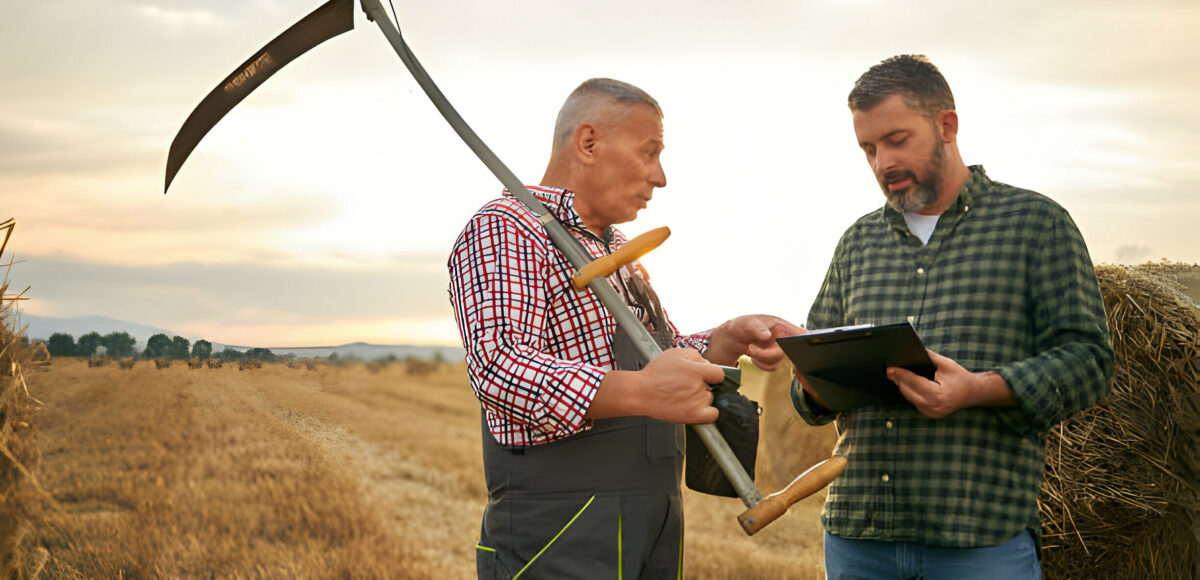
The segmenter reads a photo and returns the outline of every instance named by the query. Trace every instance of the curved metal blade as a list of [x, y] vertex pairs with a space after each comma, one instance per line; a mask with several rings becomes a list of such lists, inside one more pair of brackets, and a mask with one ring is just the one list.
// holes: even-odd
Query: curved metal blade
[[176, 135], [169, 149], [164, 189], [164, 195], [181, 166], [199, 142], [228, 112], [277, 71], [299, 56], [328, 39], [353, 29], [354, 0], [329, 0], [267, 44], [215, 87], [194, 109]]

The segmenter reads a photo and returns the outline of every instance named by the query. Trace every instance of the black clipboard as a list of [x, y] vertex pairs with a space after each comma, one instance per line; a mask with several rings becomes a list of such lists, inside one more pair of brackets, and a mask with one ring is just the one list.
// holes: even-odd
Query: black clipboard
[[934, 376], [935, 368], [916, 332], [908, 322], [876, 326], [867, 325], [835, 328], [813, 331], [805, 334], [778, 338], [777, 342], [800, 374], [832, 411], [843, 411], [870, 405], [910, 405], [893, 382], [886, 377], [886, 368], [890, 366], [904, 368], [931, 380]]

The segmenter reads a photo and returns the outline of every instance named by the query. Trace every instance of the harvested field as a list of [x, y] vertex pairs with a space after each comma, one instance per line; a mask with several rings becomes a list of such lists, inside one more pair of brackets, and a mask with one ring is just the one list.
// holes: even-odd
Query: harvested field
[[[369, 370], [364, 364], [317, 366], [311, 373], [272, 363], [252, 372], [239, 372], [232, 366], [191, 370], [181, 365], [156, 370], [153, 365], [88, 367], [86, 359], [58, 359], [28, 379], [31, 392], [46, 404], [37, 419], [42, 459], [37, 476], [63, 509], [45, 508], [35, 517], [29, 537], [36, 553], [25, 562], [45, 565], [40, 577], [63, 578], [473, 578], [474, 548], [486, 495], [482, 479], [478, 409], [460, 364], [413, 371], [400, 362]], [[824, 494], [802, 501], [788, 514], [752, 538], [746, 537], [734, 519], [743, 510], [740, 500], [686, 493], [687, 574], [699, 578], [821, 578], [822, 570], [819, 516]], [[779, 393], [764, 393], [769, 375], [748, 372], [746, 389], [767, 405], [763, 426], [777, 444], [760, 456], [759, 488], [768, 493], [830, 452], [832, 432], [796, 424]], [[777, 375], [774, 389], [787, 382]]]

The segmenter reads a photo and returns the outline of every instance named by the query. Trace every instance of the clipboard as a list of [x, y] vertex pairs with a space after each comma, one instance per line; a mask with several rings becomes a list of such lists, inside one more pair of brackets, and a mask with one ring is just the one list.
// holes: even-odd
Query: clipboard
[[904, 368], [932, 381], [936, 369], [915, 331], [908, 322], [880, 326], [866, 325], [825, 329], [799, 335], [777, 338], [778, 344], [810, 386], [833, 411], [843, 411], [870, 405], [911, 405], [901, 394], [898, 387], [886, 377], [886, 368], [890, 366]]

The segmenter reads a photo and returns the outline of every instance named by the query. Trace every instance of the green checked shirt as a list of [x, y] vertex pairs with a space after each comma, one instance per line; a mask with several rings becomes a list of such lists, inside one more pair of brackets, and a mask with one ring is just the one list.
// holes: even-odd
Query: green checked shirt
[[[927, 246], [910, 233], [903, 217], [887, 205], [859, 219], [841, 238], [821, 290], [810, 311], [807, 325], [811, 329], [858, 324], [911, 322], [927, 347], [973, 371], [995, 371], [1008, 383], [1019, 408], [969, 408], [933, 420], [909, 406], [865, 407], [837, 415], [840, 438], [835, 454], [848, 456], [848, 468], [830, 487], [822, 517], [825, 530], [841, 537], [909, 542], [948, 547], [976, 547], [1002, 544], [1025, 530], [1041, 531], [1037, 501], [1043, 477], [1045, 434], [1055, 424], [1102, 399], [1109, 391], [1113, 359], [1104, 309], [1093, 267], [1082, 237], [1065, 209], [1042, 195], [990, 180], [981, 166], [973, 166], [972, 175], [952, 206], [941, 215]], [[793, 384], [793, 402], [809, 424], [824, 424], [836, 419]]]

